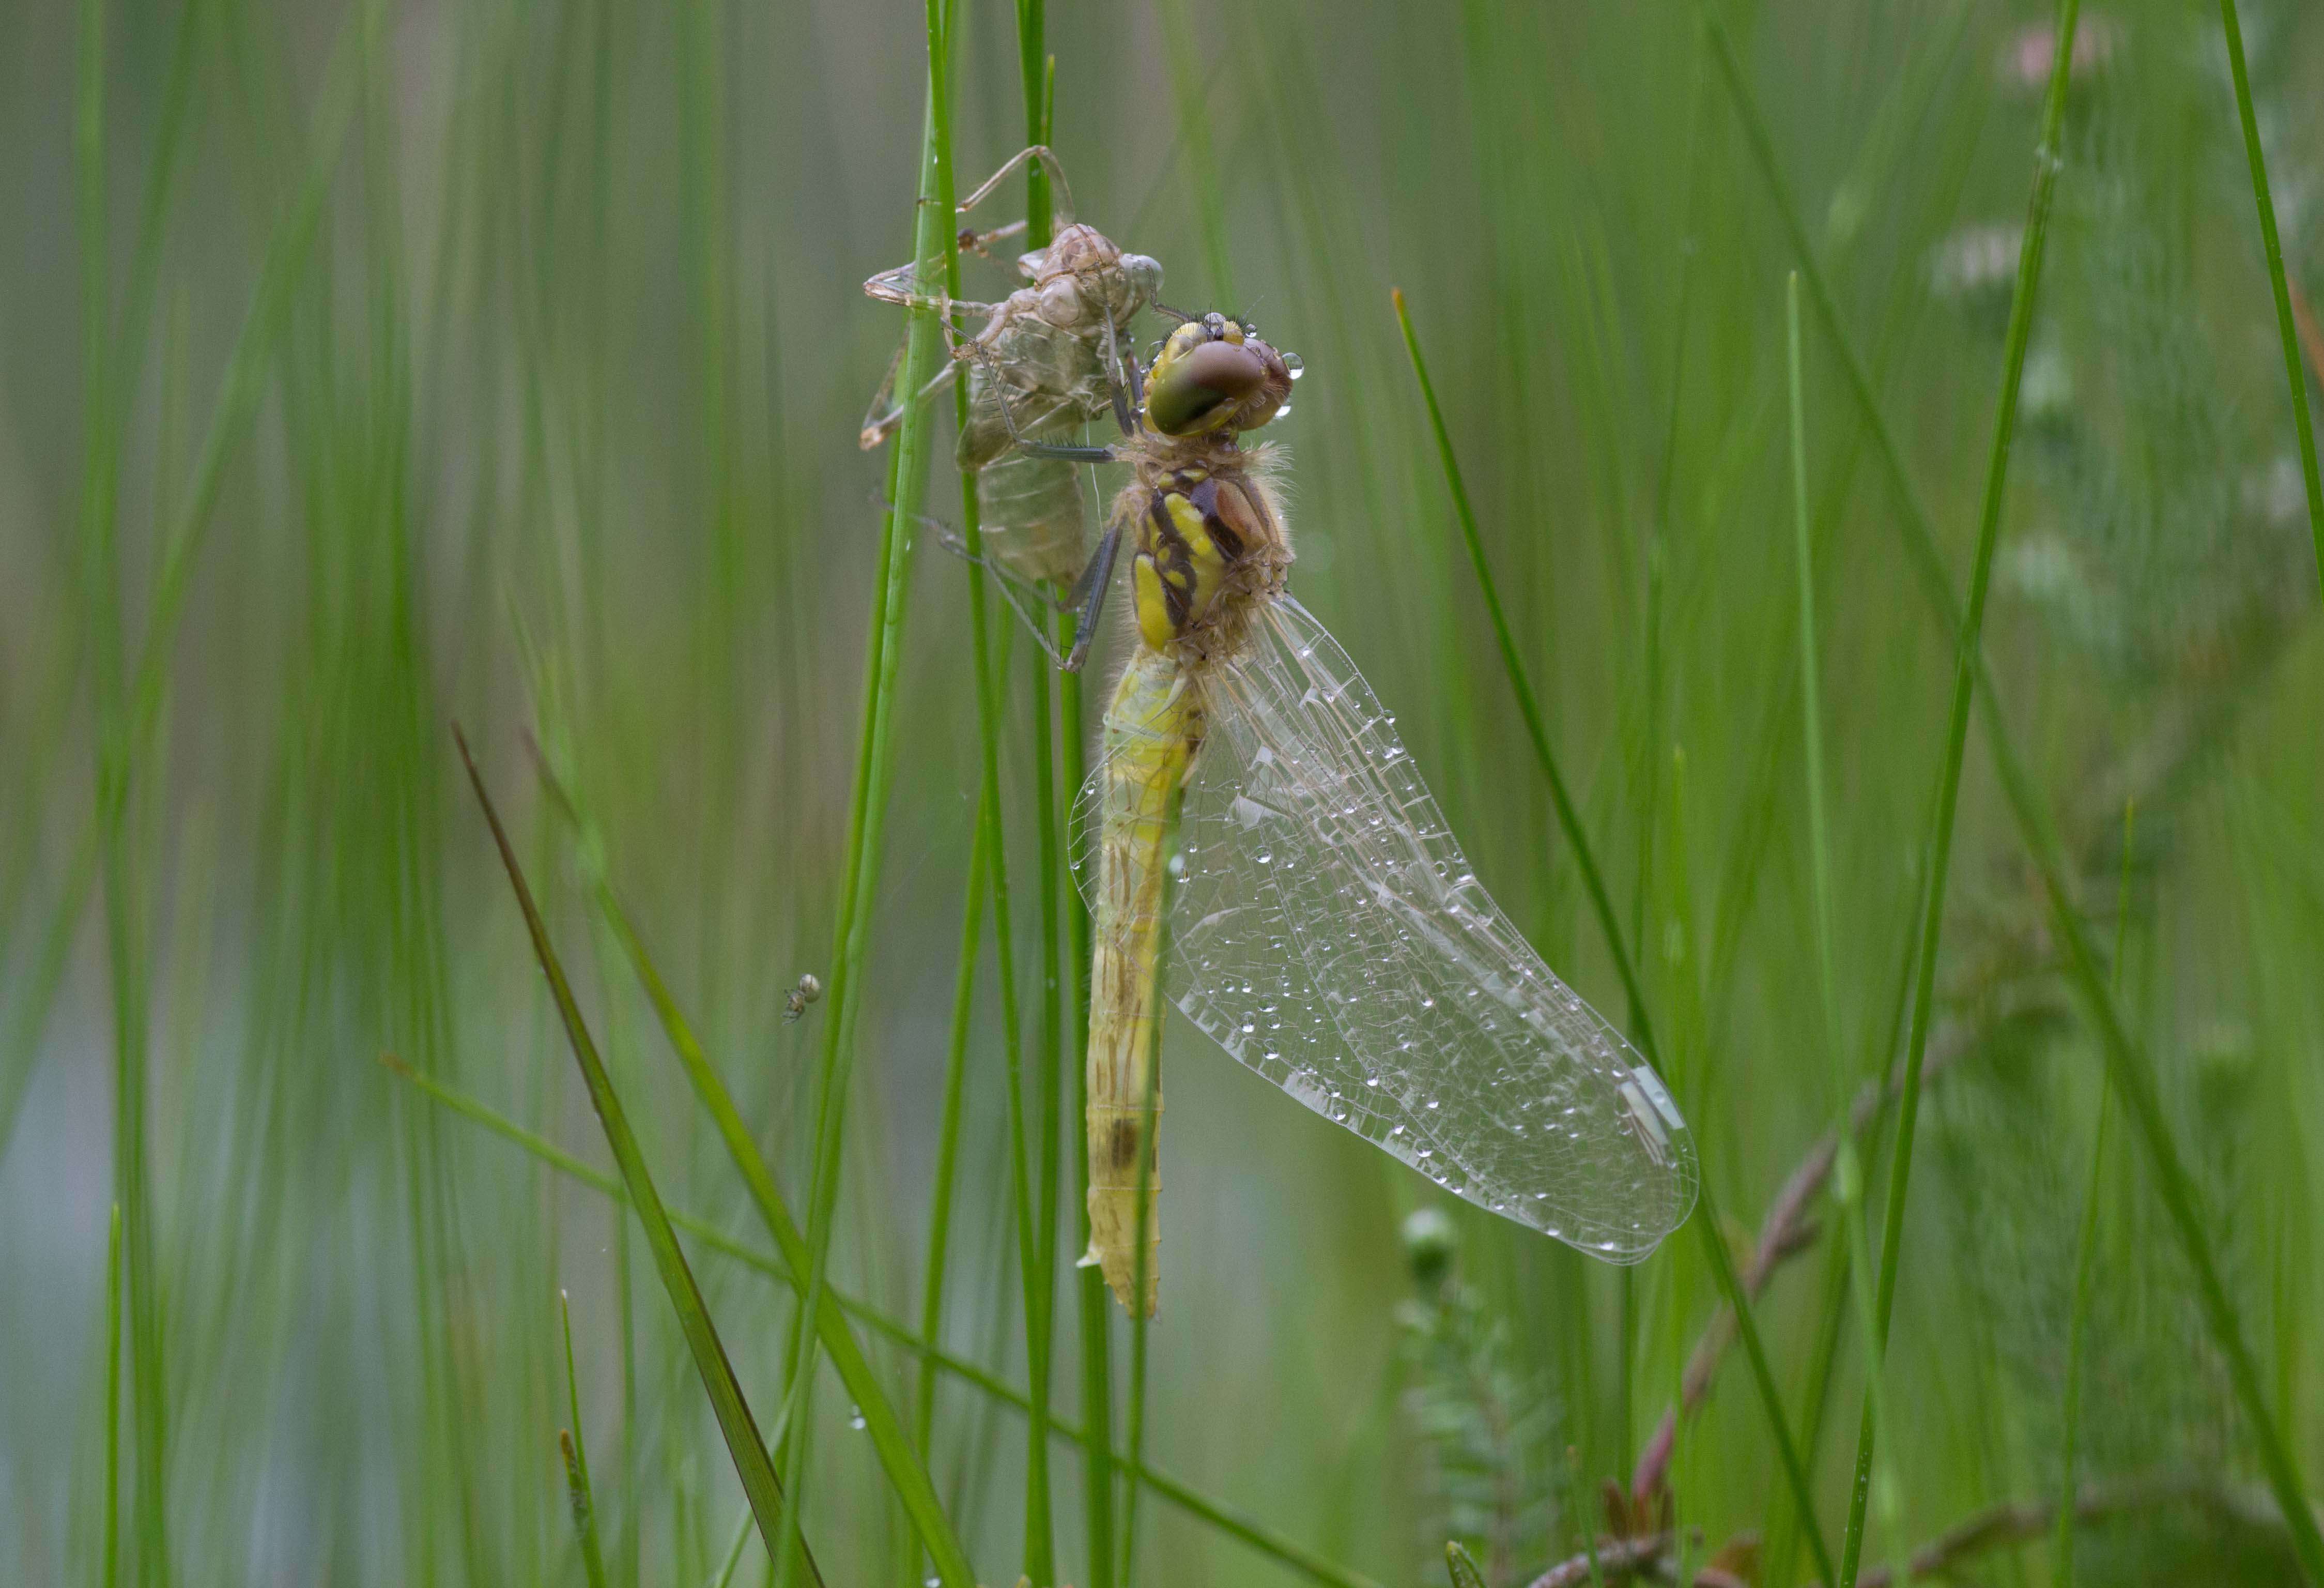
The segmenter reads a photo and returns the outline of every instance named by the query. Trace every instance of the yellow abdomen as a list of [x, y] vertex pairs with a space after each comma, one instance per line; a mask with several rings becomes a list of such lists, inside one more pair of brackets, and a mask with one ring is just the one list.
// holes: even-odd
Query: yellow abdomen
[[[1184, 783], [1203, 734], [1203, 715], [1193, 684], [1166, 652], [1141, 644], [1120, 679], [1104, 719], [1100, 803], [1099, 882], [1093, 913], [1094, 949], [1087, 1065], [1090, 1247], [1085, 1261], [1098, 1262], [1112, 1292], [1125, 1307], [1152, 1315], [1157, 1283], [1158, 1231], [1154, 1205], [1159, 1186], [1149, 1149], [1161, 1104], [1155, 1066], [1159, 1006], [1157, 970], [1167, 896], [1167, 857]], [[1145, 1253], [1141, 1276], [1139, 1255], [1141, 1222]]]

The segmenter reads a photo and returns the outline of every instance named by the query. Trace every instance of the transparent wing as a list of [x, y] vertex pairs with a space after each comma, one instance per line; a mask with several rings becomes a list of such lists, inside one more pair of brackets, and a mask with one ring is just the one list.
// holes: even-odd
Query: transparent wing
[[1638, 1261], [1688, 1214], [1697, 1190], [1697, 1164], [1688, 1131], [1658, 1076], [1621, 1036], [1553, 974], [1478, 882], [1382, 708], [1341, 647], [1302, 606], [1286, 597], [1257, 622], [1251, 645], [1206, 682], [1207, 734], [1185, 796], [1181, 840], [1184, 869], [1171, 925], [1172, 995], [1185, 1014], [1235, 1057], [1311, 1108], [1379, 1146], [1468, 1200], [1613, 1262]]

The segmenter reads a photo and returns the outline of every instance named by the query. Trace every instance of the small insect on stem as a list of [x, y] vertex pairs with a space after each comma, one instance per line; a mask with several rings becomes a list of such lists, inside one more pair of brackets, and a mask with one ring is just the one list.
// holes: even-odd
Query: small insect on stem
[[825, 990], [820, 979], [811, 973], [803, 974], [795, 986], [786, 992], [784, 1002], [785, 1011], [783, 1017], [785, 1023], [795, 1022], [806, 1013], [808, 1006], [820, 999]]

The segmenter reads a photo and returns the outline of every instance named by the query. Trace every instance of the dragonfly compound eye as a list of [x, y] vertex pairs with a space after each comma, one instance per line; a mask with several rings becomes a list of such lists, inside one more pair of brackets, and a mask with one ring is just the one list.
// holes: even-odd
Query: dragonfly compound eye
[[[1208, 341], [1158, 364], [1147, 389], [1147, 415], [1154, 429], [1165, 435], [1189, 435], [1220, 428], [1250, 429], [1269, 418], [1282, 397], [1264, 402], [1272, 377], [1279, 377], [1285, 394], [1289, 383], [1278, 360], [1263, 356], [1263, 345], [1242, 345]], [[1249, 416], [1255, 399], [1264, 402], [1264, 414], [1254, 420]]]

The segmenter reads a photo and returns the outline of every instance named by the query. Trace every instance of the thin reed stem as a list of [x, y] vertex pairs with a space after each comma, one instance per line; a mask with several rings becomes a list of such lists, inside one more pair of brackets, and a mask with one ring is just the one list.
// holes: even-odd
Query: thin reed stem
[[596, 1524], [596, 1507], [590, 1474], [578, 1400], [577, 1378], [572, 1338], [569, 1297], [560, 1288], [559, 1300], [567, 1393], [568, 1425], [559, 1432], [560, 1448], [568, 1476], [568, 1496], [590, 1588], [606, 1588], [607, 1578]]
[[[1033, 1241], [1026, 1251], [1025, 1287], [1028, 1380], [1037, 1425], [1046, 1424], [1049, 1415], [1055, 1319], [1057, 1189], [1062, 1165], [1063, 1016], [1059, 963], [1063, 950], [1059, 871], [1065, 848], [1060, 840], [1050, 668], [1041, 648], [1028, 652], [1039, 906], [1038, 1057], [1033, 1071], [1038, 1098], [1033, 1159], [1026, 1171], [1032, 1187]], [[1037, 1437], [1028, 1445], [1026, 1572], [1038, 1588], [1056, 1583], [1055, 1542], [1047, 1441]]]
[[[1624, 985], [1638, 1012], [1635, 1035], [1648, 1062], [1660, 1064], [1631, 957], [1589, 845], [1557, 768], [1531, 687], [1516, 651], [1454, 453], [1400, 289], [1391, 294], [1406, 344], [1430, 418], [1460, 527], [1494, 624], [1508, 676], [1517, 698], [1563, 833], [1575, 855], [1602, 935]], [[1693, 1218], [1721, 1290], [1736, 1317], [1803, 1527], [1827, 1581], [1831, 1578], [1831, 1557], [1813, 1512], [1812, 1500], [1747, 1295], [1741, 1290], [1724, 1244], [1710, 1174], [1702, 1175], [1701, 1205]]]
[[[1847, 1116], [1852, 1101], [1844, 1066], [1834, 965], [1829, 820], [1826, 804], [1813, 558], [1809, 520], [1799, 273], [1794, 270], [1786, 282], [1786, 317], [1795, 558], [1799, 606], [1800, 671], [1820, 1006], [1829, 1090], [1828, 1105], [1838, 1121], [1832, 1185], [1849, 1253], [1849, 1288], [1865, 1356], [1868, 1400], [1874, 1428], [1889, 1426], [1883, 1367], [1883, 1343], [1875, 1316], [1871, 1261], [1863, 1206], [1863, 1172]], [[1882, 1495], [1882, 1519], [1895, 1546], [1898, 1520], [1895, 1476], [1884, 1463], [1876, 1474]]]
[[[793, 1273], [807, 1273], [811, 1262], [796, 1219], [737, 1104], [611, 885], [602, 833], [573, 786], [560, 775], [538, 739], [532, 746], [549, 806], [571, 825], [584, 888], [611, 938], [627, 960], [700, 1104], [709, 1116], [760, 1217]], [[891, 1401], [836, 1306], [826, 1302], [814, 1317], [816, 1330], [854, 1406], [908, 1521], [935, 1565], [942, 1588], [973, 1588], [973, 1571], [926, 1473], [926, 1434], [908, 1439]], [[544, 722], [544, 736], [553, 744], [562, 737]], [[976, 882], [973, 880], [970, 921], [974, 929]], [[956, 1127], [958, 1099], [954, 1095], [946, 1103]]]
[[[928, 1341], [941, 1338], [970, 1029], [983, 915], [991, 833], [998, 815], [980, 798], [968, 875], [949, 1033], [927, 1242], [923, 1269], [920, 1334]], [[913, 1405], [914, 1443], [924, 1463], [931, 1457], [936, 1384], [934, 1363], [922, 1361]]]
[[[572, 1051], [648, 1242], [770, 1557], [789, 1554], [776, 1547], [788, 1517], [784, 1491], [716, 1329], [679, 1246], [670, 1220], [559, 963], [519, 863], [464, 737], [456, 733], [459, 752], [527, 927], [534, 954], [547, 980]], [[794, 1532], [799, 1559], [818, 1588], [824, 1581], [804, 1538]]]
[[[1109, 1452], [1110, 1462], [1188, 1514], [1294, 1571], [1333, 1588], [1376, 1588], [1369, 1580], [1301, 1546], [1259, 1520], [1157, 1469], [1117, 1451]], [[546, 1139], [476, 1100], [388, 1054], [380, 1060], [392, 1073], [447, 1109], [506, 1140], [558, 1173], [619, 1203], [629, 1200], [622, 1180], [597, 1170]], [[880, 1309], [835, 1287], [826, 1292], [843, 1311], [892, 1343], [964, 1382], [994, 1403], [1028, 1414], [1029, 1399], [974, 1363], [947, 1352]], [[709, 1249], [778, 1282], [798, 1287], [799, 1275], [775, 1255], [756, 1250], [728, 1235], [719, 1223], [675, 1207], [667, 1213], [670, 1223]], [[1051, 1422], [1051, 1437], [1085, 1443], [1085, 1430], [1059, 1418]]]
[[[1019, 1050], [1011, 1039], [1012, 1179], [1031, 1188], [1020, 1211], [1020, 1260], [1033, 1427], [1028, 1440], [1024, 1570], [1035, 1588], [1050, 1588], [1057, 1580], [1048, 1450], [1056, 1283], [1056, 1194], [1060, 1169], [1063, 1041], [1060, 983], [1060, 878], [1065, 848], [1058, 827], [1051, 694], [1047, 662], [1038, 650], [1029, 658], [1041, 956], [1038, 983], [1040, 1050], [1035, 1071], [1040, 1092], [1037, 1162], [1022, 1161], [1028, 1144], [1021, 1115], [1023, 1093], [1014, 1062]], [[1055, 63], [1047, 56], [1044, 0], [1019, 0], [1016, 10], [1021, 104], [1027, 144], [1048, 143]], [[1026, 245], [1045, 248], [1052, 238], [1052, 194], [1039, 161], [1028, 162]]]
[[117, 1202], [111, 1205], [108, 1229], [106, 1324], [106, 1360], [104, 1491], [102, 1509], [101, 1588], [116, 1588], [120, 1577], [119, 1454], [123, 1293], [121, 1208]]
[[141, 1580], [166, 1588], [171, 1577], [166, 1506], [168, 1478], [166, 1371], [162, 1358], [167, 1328], [158, 1289], [148, 1140], [148, 1018], [143, 909], [129, 826], [133, 736], [124, 682], [126, 627], [117, 517], [119, 417], [115, 390], [106, 184], [105, 6], [97, 0], [84, 0], [79, 8], [73, 130], [76, 210], [81, 263], [84, 450], [80, 514], [94, 665], [96, 733], [95, 801], [113, 1031], [113, 1145], [115, 1199], [123, 1210], [135, 1473], [134, 1490]]
[[[2057, 1588], [2071, 1588], [2074, 1577], [2080, 1420], [2090, 1314], [2095, 1294], [2095, 1258], [2112, 1084], [2102, 1075], [2083, 1209], [2080, 1224], [2061, 1411], [2061, 1446], [2060, 1494], [2052, 1570]], [[2119, 995], [2128, 922], [2135, 803], [2126, 803], [2121, 865], [2117, 890], [2115, 944], [2110, 966], [2110, 991]]]
[[[1134, 1584], [1138, 1538], [1139, 1484], [1136, 1473], [1142, 1462], [1145, 1439], [1150, 1317], [1141, 1301], [1147, 1297], [1152, 1239], [1153, 1192], [1158, 1184], [1158, 1115], [1160, 1111], [1163, 1014], [1157, 1008], [1150, 1029], [1145, 1089], [1141, 1103], [1141, 1143], [1136, 1197], [1135, 1257], [1130, 1294], [1142, 1303], [1130, 1307], [1132, 1341], [1128, 1435], [1131, 1473], [1125, 1492], [1121, 1582]], [[1182, 789], [1172, 791], [1162, 826], [1161, 883], [1156, 900], [1157, 930], [1154, 965], [1160, 967], [1169, 964], [1171, 909], [1175, 901], [1178, 852], [1177, 826], [1184, 798]]]
[[2247, 157], [2267, 271], [2273, 297], [2289, 388], [2319, 590], [2324, 595], [2324, 483], [2319, 482], [2319, 460], [2294, 312], [2248, 75], [2236, 0], [2219, 0], [2221, 20], [2238, 116]]
[[[2206, 1329], [2229, 1367], [2229, 1383], [2249, 1424], [2297, 1552], [2310, 1577], [2324, 1582], [2324, 1535], [2310, 1508], [2295, 1460], [2263, 1394], [2235, 1306], [2226, 1292], [2169, 1120], [2155, 1095], [2147, 1059], [2124, 1033], [2087, 938], [2046, 806], [2030, 783], [1998, 704], [1980, 650], [1969, 657], [1977, 676], [1976, 698], [1990, 752], [2027, 854], [2041, 873], [2055, 929], [2070, 951], [2067, 969], [2098, 1029], [2111, 1078], [2128, 1104], [2177, 1239], [2195, 1274]], [[1896, 498], [1895, 525], [1933, 616], [1954, 637], [1962, 632], [1962, 615], [1937, 551], [1932, 521], [1823, 277], [1792, 194], [1776, 162], [1765, 122], [1718, 14], [1705, 4], [1698, 9], [1753, 156], [1793, 245], [1795, 258]]]
[[[1876, 1297], [1872, 1348], [1885, 1353], [1894, 1307], [1927, 1039], [1934, 1011], [1935, 978], [1969, 722], [1981, 655], [1982, 624], [1997, 539], [2019, 396], [2058, 172], [2062, 163], [2059, 143], [2079, 13], [2079, 0], [2061, 0], [2042, 128], [2012, 302], [2005, 363], [1966, 609], [1955, 640], [1955, 678], [1939, 784], [1920, 945], [1920, 960], [1906, 1049], [1906, 1071], [1890, 1167]], [[1868, 1387], [1838, 1583], [1855, 1588], [1877, 1438], [1877, 1402]]]
[[[1115, 1476], [1111, 1454], [1112, 1433], [1111, 1327], [1109, 1300], [1102, 1269], [1076, 1266], [1074, 1272], [1079, 1339], [1084, 1454], [1084, 1520], [1088, 1543], [1089, 1588], [1111, 1588], [1116, 1580]], [[1082, 1129], [1088, 1113], [1087, 1039], [1093, 939], [1089, 908], [1073, 876], [1072, 812], [1086, 773], [1082, 674], [1070, 671], [1060, 675], [1060, 785], [1065, 795], [1062, 887], [1066, 912], [1069, 948], [1066, 1062], [1071, 1073], [1074, 1129]], [[1086, 1251], [1091, 1238], [1088, 1155], [1085, 1149], [1074, 1151], [1074, 1252]], [[1059, 644], [1069, 653], [1078, 636], [1078, 619], [1065, 614], [1059, 623]]]
[[[832, 960], [828, 1014], [814, 1091], [814, 1136], [807, 1237], [809, 1262], [805, 1297], [787, 1379], [798, 1408], [788, 1431], [787, 1465], [796, 1475], [808, 1472], [817, 1330], [805, 1325], [820, 1313], [844, 1159], [845, 1122], [861, 988], [883, 841], [892, 762], [892, 733], [915, 540], [910, 531], [934, 457], [936, 421], [932, 404], [908, 404], [896, 438], [869, 636], [864, 702]], [[946, 35], [942, 0], [928, 0], [927, 10], [927, 84], [914, 249], [917, 272], [924, 279], [942, 259], [952, 235], [952, 207], [942, 192], [952, 168], [948, 119]], [[938, 319], [932, 309], [913, 308], [898, 390], [917, 393], [945, 355]], [[779, 1556], [779, 1581], [787, 1581], [792, 1566]]]

